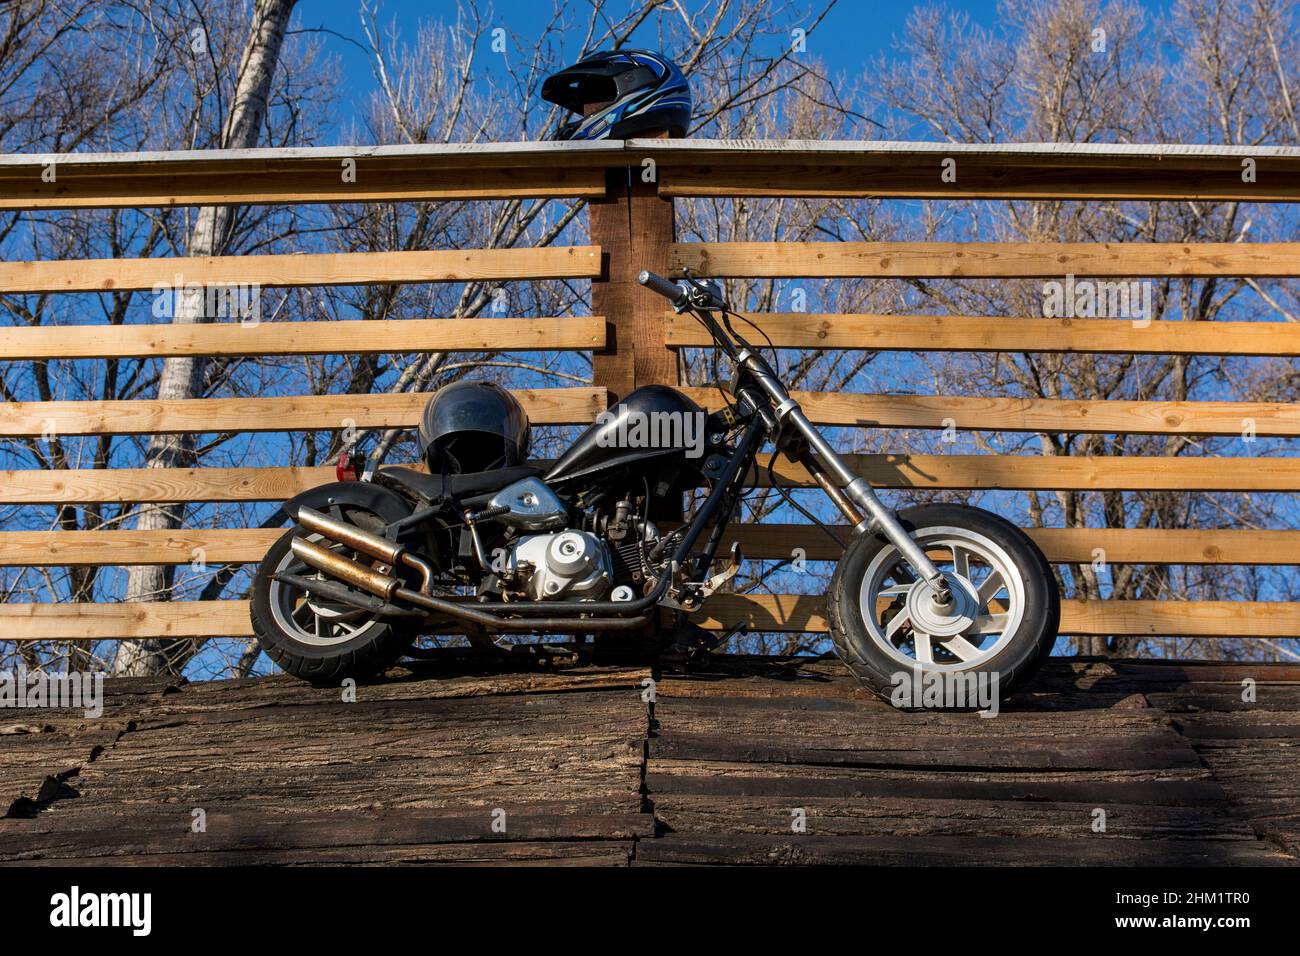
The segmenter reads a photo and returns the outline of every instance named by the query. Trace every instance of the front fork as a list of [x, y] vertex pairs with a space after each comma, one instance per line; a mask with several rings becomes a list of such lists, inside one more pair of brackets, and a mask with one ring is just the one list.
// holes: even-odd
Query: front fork
[[935, 605], [942, 609], [951, 605], [952, 597], [948, 583], [943, 574], [900, 523], [895, 512], [882, 502], [865, 479], [855, 474], [814, 425], [781, 383], [768, 370], [764, 361], [748, 349], [742, 349], [736, 357], [772, 401], [775, 424], [792, 429], [800, 435], [809, 448], [802, 462], [835, 505], [852, 523], [855, 536], [877, 529], [893, 544], [913, 571], [930, 585]]

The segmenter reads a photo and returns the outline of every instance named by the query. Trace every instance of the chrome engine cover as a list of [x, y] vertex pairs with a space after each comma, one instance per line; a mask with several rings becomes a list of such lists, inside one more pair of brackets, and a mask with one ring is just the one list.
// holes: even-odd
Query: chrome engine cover
[[562, 599], [600, 600], [611, 588], [613, 573], [611, 556], [605, 543], [590, 533], [570, 529], [559, 533], [524, 536], [507, 551], [505, 557], [505, 577], [518, 583], [534, 601]]
[[568, 520], [568, 513], [564, 504], [546, 484], [537, 478], [527, 478], [509, 485], [499, 491], [489, 500], [488, 508], [506, 507], [510, 511], [496, 519], [507, 525], [527, 531], [553, 530], [564, 527]]

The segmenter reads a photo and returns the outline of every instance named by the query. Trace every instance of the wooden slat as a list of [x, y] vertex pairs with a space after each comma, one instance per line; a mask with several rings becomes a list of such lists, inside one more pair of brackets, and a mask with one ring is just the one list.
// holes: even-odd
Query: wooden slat
[[[199, 559], [209, 564], [259, 561], [285, 528], [242, 528], [147, 531], [0, 531], [0, 566], [119, 566], [141, 564], [187, 564]], [[1099, 548], [1108, 563], [1266, 565], [1300, 565], [1300, 531], [1200, 529], [1030, 529], [1026, 530], [1053, 563], [1092, 563]], [[738, 541], [746, 558], [789, 559], [798, 547], [807, 561], [838, 560], [843, 550], [823, 532], [810, 524], [732, 525], [724, 539], [724, 548]], [[846, 526], [833, 527], [844, 541], [851, 540], [851, 530]]]
[[[1294, 148], [1155, 146], [1106, 146], [1099, 144], [977, 144], [743, 140], [715, 141], [689, 139], [657, 144], [643, 141], [636, 146], [652, 155], [660, 168], [660, 193], [667, 196], [895, 197], [977, 199], [1185, 199], [1267, 202], [1300, 200], [1300, 156]], [[1253, 158], [1258, 176], [1251, 182], [1242, 182], [1242, 160]], [[955, 161], [956, 182], [943, 183], [941, 163]]]
[[763, 278], [793, 277], [1002, 278], [1063, 278], [1068, 274], [1091, 277], [1136, 277], [1149, 276], [1204, 277], [1223, 276], [1300, 277], [1300, 243], [978, 243], [925, 242], [915, 243], [854, 242], [799, 243], [740, 242], [675, 244], [670, 251], [670, 263], [675, 275], [688, 268], [694, 275]]
[[[184, 151], [137, 153], [29, 155], [0, 157], [0, 209], [34, 209], [330, 202], [577, 197], [598, 198], [604, 194], [604, 165], [620, 160], [621, 143], [463, 143], [396, 146]], [[45, 182], [52, 168], [55, 181]]]
[[[877, 487], [890, 488], [1041, 490], [1122, 490], [1277, 491], [1296, 490], [1300, 481], [1300, 458], [1232, 458], [1072, 456], [1048, 457], [1033, 455], [854, 455], [848, 457], [856, 472]], [[810, 482], [802, 467], [778, 463], [777, 476], [804, 486]]]
[[[1001, 455], [847, 455], [850, 465], [873, 485], [882, 488], [1043, 490], [1128, 490], [1300, 492], [1300, 458], [1086, 457], [1053, 457]], [[224, 502], [282, 501], [305, 490], [334, 480], [333, 468], [251, 468], [12, 470], [0, 471], [0, 504], [128, 503], [162, 501]], [[783, 483], [807, 488], [812, 482], [801, 467], [778, 462], [777, 473]], [[758, 469], [758, 484], [766, 484], [766, 467]]]
[[[294, 431], [352, 428], [415, 426], [430, 395], [426, 393], [298, 396], [263, 398], [239, 398], [28, 403], [16, 402], [0, 404], [0, 435], [12, 437], [35, 437], [51, 432], [61, 435]], [[607, 405], [604, 389], [579, 387], [514, 391], [535, 424], [567, 424], [591, 422]]]
[[309, 489], [335, 481], [335, 469], [331, 467], [265, 467], [261, 468], [156, 468], [41, 470], [35, 469], [0, 471], [0, 503], [29, 505], [71, 503], [83, 504], [186, 501], [191, 502], [241, 502], [282, 501]]
[[[247, 600], [88, 604], [0, 604], [0, 625], [8, 640], [90, 640], [167, 637], [251, 637]], [[1079, 601], [1063, 600], [1060, 635], [1088, 635], [1285, 638], [1300, 635], [1300, 603], [1276, 602]], [[696, 622], [710, 628], [728, 627], [740, 620], [749, 621], [753, 630], [824, 632], [826, 628], [824, 595], [715, 595]]]
[[606, 324], [603, 316], [534, 318], [441, 319], [316, 322], [275, 322], [246, 326], [235, 323], [90, 326], [0, 327], [0, 360], [84, 359], [216, 355], [229, 356], [272, 355], [303, 355], [453, 351], [525, 351], [602, 349], [606, 343]]
[[157, 531], [82, 531], [0, 532], [0, 567], [76, 565], [81, 566], [107, 566], [147, 564], [188, 564], [199, 561], [209, 564], [258, 562], [287, 528], [208, 529]]
[[0, 624], [8, 640], [47, 640], [52, 639], [89, 640], [133, 638], [188, 637], [251, 637], [248, 600], [223, 601], [177, 601], [173, 602], [0, 604]]
[[0, 292], [18, 293], [137, 290], [194, 285], [321, 286], [453, 282], [496, 279], [517, 280], [599, 277], [601, 270], [599, 248], [589, 246], [514, 249], [416, 251], [208, 257], [0, 262]]
[[88, 174], [60, 170], [55, 183], [44, 183], [40, 176], [0, 177], [0, 210], [223, 205], [338, 203], [569, 198], [601, 198], [606, 188], [602, 170], [559, 167], [530, 170], [397, 168], [381, 171], [361, 160], [355, 181], [344, 181], [340, 162], [331, 168], [290, 171], [264, 171], [254, 174], [223, 171], [197, 175], [163, 173], [155, 176]]
[[[1300, 158], [1294, 148], [1105, 144], [977, 144], [772, 140], [631, 140], [624, 142], [464, 143], [366, 147], [333, 147], [0, 157], [0, 208], [61, 208], [83, 206], [382, 200], [587, 195], [603, 166], [638, 165], [647, 157], [656, 160], [662, 194], [720, 196], [865, 196], [1050, 199], [1080, 198], [1237, 200], [1249, 202], [1294, 201], [1300, 192]], [[943, 183], [940, 164], [948, 158], [957, 162], [957, 181]], [[1242, 159], [1248, 157], [1257, 164], [1254, 182], [1242, 182]], [[343, 183], [343, 160], [356, 162], [356, 182]], [[43, 182], [49, 160], [56, 160], [56, 182]]]
[[[1092, 563], [1097, 557], [1093, 552], [1100, 548], [1107, 563], [1283, 565], [1300, 565], [1300, 531], [1285, 530], [1029, 528], [1027, 532], [1053, 563]], [[738, 541], [746, 558], [789, 559], [794, 548], [802, 548], [806, 560], [838, 560], [843, 550], [821, 530], [807, 524], [732, 525], [723, 546]], [[851, 530], [846, 526], [834, 526], [842, 541], [851, 540]], [[44, 547], [34, 540], [30, 556], [39, 557]], [[56, 540], [67, 533], [52, 533], [45, 537]]]
[[[951, 352], [964, 351], [996, 351], [1049, 353], [1162, 354], [1210, 354], [1252, 356], [1300, 356], [1300, 324], [1280, 322], [1209, 322], [1153, 321], [1142, 327], [1127, 320], [1012, 317], [784, 313], [751, 313], [746, 317], [759, 326], [778, 348]], [[711, 347], [710, 335], [691, 317], [668, 312], [668, 347]], [[751, 341], [766, 344], [762, 336], [743, 332]]]
[[[1256, 637], [1289, 638], [1300, 636], [1300, 602], [1176, 601], [1097, 601], [1063, 600], [1060, 633], [1066, 636], [1107, 636]], [[748, 621], [753, 631], [826, 632], [826, 598], [821, 595], [715, 595], [706, 606], [704, 618], [696, 622], [707, 628], [727, 628], [742, 620]]]
[[[793, 392], [807, 414], [816, 424], [895, 428], [942, 429], [951, 426], [961, 430], [1031, 432], [1227, 435], [1243, 435], [1249, 422], [1257, 436], [1300, 436], [1300, 406], [1288, 403], [1240, 402], [1153, 402], [952, 396], [844, 394]], [[716, 388], [686, 389], [694, 400], [713, 409], [721, 406], [723, 399]]]
[[[941, 429], [953, 423], [957, 429], [999, 431], [1104, 433], [1240, 435], [1250, 419], [1258, 436], [1300, 436], [1300, 409], [1284, 403], [1078, 401], [1046, 399], [796, 393], [812, 420], [823, 425]], [[33, 438], [51, 432], [63, 435], [238, 431], [271, 431], [342, 428], [349, 419], [357, 427], [407, 427], [416, 424], [429, 395], [422, 393], [302, 396], [262, 398], [64, 402], [13, 402], [0, 404], [0, 436]], [[604, 390], [588, 388], [522, 390], [520, 395], [534, 423], [589, 423], [605, 406]], [[686, 389], [693, 399], [713, 409], [722, 401], [716, 389]]]
[[823, 198], [1009, 199], [1016, 200], [1177, 200], [1271, 202], [1294, 202], [1300, 199], [1300, 175], [1292, 171], [1270, 176], [1267, 187], [1242, 182], [1240, 160], [1234, 168], [1210, 172], [1191, 171], [1171, 176], [1137, 168], [1082, 172], [1075, 169], [1032, 169], [988, 162], [974, 168], [968, 159], [962, 162], [957, 183], [942, 183], [938, 157], [930, 159], [923, 165], [889, 158], [870, 167], [840, 166], [796, 160], [784, 165], [729, 169], [712, 166], [665, 166], [661, 175], [660, 194], [667, 197], [742, 198], [760, 197]]

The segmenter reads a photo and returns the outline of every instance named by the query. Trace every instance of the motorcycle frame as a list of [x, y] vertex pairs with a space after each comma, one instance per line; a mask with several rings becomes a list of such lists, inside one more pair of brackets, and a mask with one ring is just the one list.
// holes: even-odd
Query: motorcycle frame
[[[881, 501], [864, 478], [856, 475], [805, 414], [800, 404], [791, 396], [761, 353], [730, 326], [731, 310], [716, 288], [689, 277], [675, 283], [644, 270], [637, 279], [641, 284], [670, 300], [678, 313], [689, 313], [706, 328], [717, 347], [756, 383], [770, 404], [768, 420], [761, 405], [755, 405], [755, 411], [766, 419], [781, 448], [783, 434], [796, 433], [809, 451], [793, 460], [804, 465], [840, 511], [851, 521], [855, 537], [875, 531], [884, 535], [915, 574], [929, 584], [935, 606], [941, 609], [951, 606], [952, 597], [946, 577], [900, 523], [895, 512]], [[865, 519], [859, 514], [858, 507], [867, 514]], [[720, 323], [713, 313], [723, 316]]]
[[[729, 307], [714, 289], [689, 277], [678, 284], [644, 271], [638, 281], [669, 299], [678, 313], [689, 312], [706, 328], [715, 344], [743, 372], [735, 381], [750, 380], [732, 393], [744, 424], [733, 450], [699, 508], [687, 523], [667, 568], [660, 574], [651, 593], [633, 601], [600, 601], [482, 602], [433, 596], [426, 586], [416, 591], [395, 578], [375, 594], [383, 599], [384, 610], [401, 608], [397, 600], [423, 609], [432, 618], [453, 616], [493, 632], [519, 631], [540, 633], [634, 630], [653, 623], [655, 611], [676, 584], [675, 594], [698, 607], [707, 575], [763, 443], [771, 437], [779, 452], [804, 468], [850, 522], [855, 536], [878, 532], [893, 544], [914, 573], [931, 587], [932, 602], [941, 610], [953, 601], [947, 579], [862, 477], [856, 475], [810, 420], [760, 352], [731, 328]], [[697, 554], [683, 580], [677, 580], [705, 528], [712, 529], [702, 551]], [[414, 526], [413, 515], [387, 526], [393, 536]], [[359, 594], [355, 606], [376, 611], [374, 600]], [[316, 589], [337, 601], [343, 598], [335, 586]], [[288, 574], [293, 584], [302, 587], [307, 579]]]

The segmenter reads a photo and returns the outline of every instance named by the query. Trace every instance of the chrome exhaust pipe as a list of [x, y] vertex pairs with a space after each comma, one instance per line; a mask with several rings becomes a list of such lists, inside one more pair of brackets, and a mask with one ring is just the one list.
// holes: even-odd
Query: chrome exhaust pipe
[[431, 594], [434, 570], [428, 561], [410, 553], [404, 546], [378, 535], [310, 508], [303, 506], [298, 510], [297, 521], [300, 526], [329, 540], [393, 566], [403, 564], [416, 570], [421, 576], [421, 593]]
[[310, 567], [333, 577], [366, 592], [389, 601], [402, 585], [400, 579], [371, 569], [303, 538], [294, 538], [291, 543], [291, 550], [294, 556]]
[[404, 548], [394, 542], [310, 508], [304, 506], [298, 509], [297, 522], [306, 529], [352, 549], [380, 560], [389, 565], [395, 565], [399, 560]]

